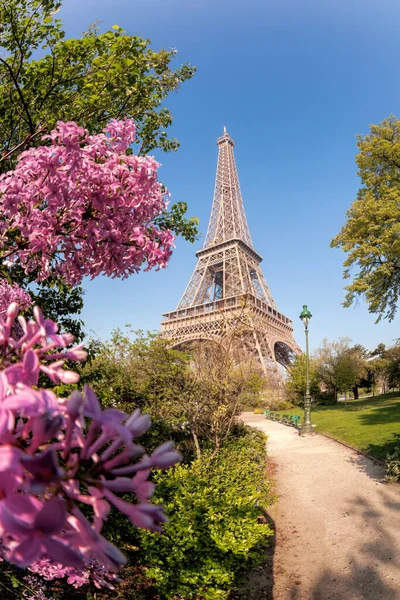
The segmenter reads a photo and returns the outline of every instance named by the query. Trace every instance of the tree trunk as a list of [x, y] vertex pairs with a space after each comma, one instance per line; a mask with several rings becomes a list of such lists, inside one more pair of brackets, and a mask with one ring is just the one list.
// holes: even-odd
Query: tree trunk
[[197, 458], [200, 458], [201, 456], [201, 451], [198, 439], [198, 437], [194, 430], [191, 429], [192, 436], [193, 438], [196, 451]]
[[212, 461], [217, 455], [219, 451], [220, 447], [220, 441], [218, 437], [216, 437], [216, 443], [215, 448], [209, 459], [208, 463], [209, 465]]
[[357, 384], [355, 384], [352, 391], [353, 391], [355, 401], [356, 400], [360, 399], [359, 398], [359, 388]]

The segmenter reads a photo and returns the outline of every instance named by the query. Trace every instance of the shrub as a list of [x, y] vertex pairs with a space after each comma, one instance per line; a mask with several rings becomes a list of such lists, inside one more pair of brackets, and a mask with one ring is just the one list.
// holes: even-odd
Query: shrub
[[187, 599], [224, 600], [240, 574], [258, 563], [262, 558], [267, 539], [273, 533], [268, 524], [259, 522], [260, 513], [272, 502], [268, 484], [265, 478], [265, 435], [259, 431], [246, 429], [244, 435], [229, 440], [211, 464], [208, 452], [190, 465], [181, 465], [162, 476], [155, 474], [156, 486], [155, 501], [163, 504], [169, 519], [161, 535], [140, 532], [141, 561], [148, 567], [147, 574], [153, 581], [156, 588], [165, 598], [182, 597]]
[[400, 447], [397, 447], [393, 453], [387, 455], [386, 462], [386, 480], [391, 483], [395, 482], [400, 481]]
[[266, 407], [267, 408], [272, 411], [282, 411], [291, 409], [294, 406], [290, 400], [286, 397], [282, 398], [283, 397], [278, 397], [274, 398], [270, 397]]
[[334, 392], [330, 390], [323, 391], [319, 390], [312, 393], [312, 400], [315, 405], [328, 406], [337, 403], [336, 397]]

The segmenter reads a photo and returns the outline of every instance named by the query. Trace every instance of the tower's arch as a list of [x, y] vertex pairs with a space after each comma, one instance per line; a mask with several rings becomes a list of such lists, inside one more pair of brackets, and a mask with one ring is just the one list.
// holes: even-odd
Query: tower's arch
[[299, 353], [299, 349], [295, 346], [285, 341], [277, 340], [273, 344], [272, 351], [275, 361], [285, 368], [287, 370], [289, 370], [295, 358]]

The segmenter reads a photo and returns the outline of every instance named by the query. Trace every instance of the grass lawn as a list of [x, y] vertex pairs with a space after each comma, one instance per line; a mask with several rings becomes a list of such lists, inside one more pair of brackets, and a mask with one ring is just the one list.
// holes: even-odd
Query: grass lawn
[[[392, 452], [395, 446], [400, 446], [400, 392], [396, 392], [370, 398], [348, 401], [346, 409], [343, 403], [327, 407], [312, 407], [311, 420], [316, 426], [316, 431], [330, 435], [335, 438], [363, 451], [379, 459], [384, 460], [388, 452]], [[303, 420], [303, 409], [299, 408], [279, 412], [282, 414], [301, 415]]]

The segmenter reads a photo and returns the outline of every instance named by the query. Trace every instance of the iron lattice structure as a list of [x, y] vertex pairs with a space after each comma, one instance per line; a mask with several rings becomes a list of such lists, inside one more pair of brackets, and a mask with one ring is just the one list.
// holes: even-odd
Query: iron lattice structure
[[257, 356], [265, 375], [270, 375], [272, 370], [277, 372], [277, 362], [288, 368], [294, 354], [302, 352], [294, 339], [290, 320], [279, 312], [260, 267], [262, 257], [254, 250], [245, 214], [233, 150], [234, 142], [224, 129], [224, 133], [217, 141], [219, 151], [214, 196], [210, 219], [204, 247], [196, 253], [198, 260], [195, 270], [175, 311], [164, 314], [165, 319], [161, 325], [163, 335], [174, 341], [176, 346], [195, 341], [221, 338], [226, 332], [228, 323], [235, 325], [245, 322], [246, 326], [242, 327], [241, 342], [243, 350], [251, 356]]

